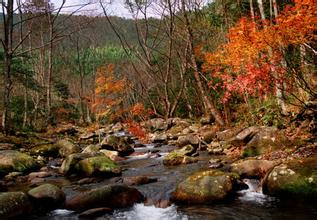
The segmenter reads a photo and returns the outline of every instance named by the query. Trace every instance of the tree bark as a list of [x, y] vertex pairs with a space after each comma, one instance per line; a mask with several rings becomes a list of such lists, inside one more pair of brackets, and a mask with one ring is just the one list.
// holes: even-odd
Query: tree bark
[[205, 109], [205, 113], [207, 114], [211, 113], [211, 114], [215, 119], [215, 120], [220, 126], [224, 126], [224, 122], [221, 115], [220, 114], [214, 105], [209, 98], [206, 92], [201, 79], [200, 77], [200, 73], [198, 69], [194, 52], [193, 37], [193, 33], [191, 28], [190, 23], [186, 9], [185, 2], [185, 0], [181, 0], [181, 5], [182, 11], [185, 21], [185, 26], [187, 33], [187, 39], [189, 43], [189, 50], [190, 62], [191, 66], [193, 69], [194, 73], [194, 77], [196, 81]]
[[12, 88], [11, 69], [13, 54], [13, 47], [12, 43], [13, 39], [13, 18], [14, 12], [13, 8], [14, 2], [13, 0], [8, 0], [7, 3], [6, 8], [2, 4], [2, 9], [4, 13], [3, 15], [4, 29], [4, 40], [1, 39], [2, 44], [4, 49], [4, 67], [3, 69], [4, 73], [5, 89], [3, 99], [4, 104], [4, 108], [2, 116], [2, 126], [3, 130], [7, 133], [9, 131], [10, 127], [10, 97]]

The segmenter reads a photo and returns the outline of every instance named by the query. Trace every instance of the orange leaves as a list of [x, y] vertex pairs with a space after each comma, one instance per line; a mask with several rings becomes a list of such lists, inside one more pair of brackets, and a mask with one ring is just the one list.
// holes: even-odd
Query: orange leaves
[[131, 112], [133, 116], [139, 116], [144, 114], [145, 112], [145, 108], [143, 104], [141, 103], [137, 103], [133, 106], [132, 107], [130, 111]]
[[[283, 58], [282, 49], [290, 45], [296, 45], [310, 42], [317, 39], [314, 32], [317, 28], [317, 5], [314, 0], [296, 0], [294, 6], [285, 8], [273, 23], [265, 21], [254, 22], [246, 18], [241, 18], [237, 25], [229, 30], [228, 36], [228, 43], [223, 45], [214, 53], [205, 53], [205, 57], [203, 67], [203, 71], [211, 73], [222, 80], [222, 85], [225, 91], [224, 98], [224, 102], [229, 99], [231, 93], [247, 94], [252, 95], [260, 95], [270, 91], [270, 86], [278, 81], [285, 80], [285, 68], [283, 65]], [[215, 84], [210, 86], [215, 88]]]
[[136, 137], [141, 141], [143, 142], [147, 142], [148, 140], [148, 136], [145, 130], [140, 124], [136, 122], [131, 120], [127, 120], [125, 123], [127, 127], [128, 132], [129, 132]]
[[114, 73], [114, 67], [113, 63], [108, 65], [99, 67], [97, 70], [95, 84], [96, 82], [95, 94], [96, 96], [94, 104], [92, 105], [93, 109], [97, 114], [97, 116], [108, 116], [112, 113], [114, 108], [121, 104], [122, 100], [119, 96], [123, 93], [125, 86], [125, 79], [116, 79]]

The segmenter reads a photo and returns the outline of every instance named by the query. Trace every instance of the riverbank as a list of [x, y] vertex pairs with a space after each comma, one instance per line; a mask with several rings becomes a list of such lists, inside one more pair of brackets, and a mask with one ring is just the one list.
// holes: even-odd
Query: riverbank
[[[314, 136], [290, 136], [291, 131], [259, 126], [244, 127], [221, 130], [216, 126], [205, 121], [195, 122], [177, 118], [166, 120], [160, 119], [152, 119], [142, 124], [148, 133], [148, 143], [144, 144], [127, 132], [127, 128], [122, 124], [110, 125], [87, 132], [87, 129], [73, 126], [64, 126], [44, 134], [19, 134], [9, 137], [1, 136], [0, 167], [1, 178], [0, 213], [2, 218], [15, 217], [26, 214], [45, 219], [66, 216], [72, 217], [103, 216], [110, 218], [134, 218], [135, 214], [147, 210], [143, 217], [152, 212], [165, 213], [166, 219], [171, 213], [170, 219], [184, 219], [195, 216], [204, 216], [204, 209], [210, 215], [214, 207], [221, 207], [222, 217], [233, 217], [230, 211], [237, 212], [234, 207], [240, 209], [251, 201], [256, 203], [254, 210], [249, 212], [250, 216], [256, 215], [258, 209], [278, 203], [283, 205], [290, 201], [307, 201], [308, 204], [317, 198], [317, 152]], [[316, 209], [307, 205], [308, 211], [307, 216], [316, 215]], [[241, 212], [241, 218], [248, 218], [248, 212]], [[293, 210], [288, 212], [289, 216], [296, 215]], [[202, 213], [197, 213], [191, 207], [195, 207]], [[262, 213], [259, 218], [264, 218], [266, 214]]]

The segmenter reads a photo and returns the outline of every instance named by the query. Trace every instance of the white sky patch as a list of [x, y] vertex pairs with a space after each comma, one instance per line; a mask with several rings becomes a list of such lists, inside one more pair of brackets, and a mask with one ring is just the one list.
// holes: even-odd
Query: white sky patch
[[[68, 14], [72, 13], [85, 15], [90, 16], [103, 16], [104, 14], [102, 8], [100, 4], [100, 0], [66, 0], [66, 1], [61, 12]], [[133, 14], [129, 10], [125, 4], [125, 0], [102, 0], [105, 7], [108, 15], [113, 16], [117, 16], [121, 17], [132, 18]], [[155, 17], [159, 18], [162, 14], [163, 9], [159, 7], [161, 0], [149, 0], [150, 4], [147, 10], [147, 17]], [[50, 0], [54, 5], [56, 11], [61, 7], [63, 0]], [[201, 5], [205, 5], [214, 0], [195, 0]], [[138, 13], [137, 17], [142, 17], [142, 13]], [[0, 12], [2, 12], [2, 8], [0, 6]], [[23, 3], [25, 0], [20, 1]], [[6, 0], [3, 1], [6, 2]]]

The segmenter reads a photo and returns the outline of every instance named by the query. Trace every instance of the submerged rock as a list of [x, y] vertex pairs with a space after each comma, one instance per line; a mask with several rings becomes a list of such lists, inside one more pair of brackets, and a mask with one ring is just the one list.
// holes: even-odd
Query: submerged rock
[[172, 199], [176, 202], [195, 204], [204, 203], [210, 203], [219, 200], [223, 199], [232, 191], [235, 180], [233, 174], [227, 173], [222, 172], [217, 170], [210, 170], [198, 172], [190, 176], [176, 187], [176, 190], [172, 194]]
[[123, 179], [123, 183], [127, 185], [141, 185], [150, 183], [158, 181], [157, 180], [157, 178], [150, 178], [146, 176], [135, 176], [131, 177], [124, 177]]
[[14, 218], [22, 215], [26, 215], [30, 213], [32, 209], [32, 206], [27, 195], [25, 193], [21, 192], [2, 192], [4, 193], [0, 193], [0, 219], [5, 219]]
[[63, 191], [58, 187], [54, 185], [50, 184], [44, 184], [39, 186], [28, 191], [28, 194], [36, 206], [37, 207], [37, 211], [45, 211], [52, 210], [54, 209], [62, 206], [65, 200], [65, 195]]
[[72, 210], [78, 211], [82, 211], [94, 208], [101, 208], [105, 207], [114, 208], [123, 208], [132, 206], [135, 203], [142, 202], [144, 199], [143, 195], [136, 189], [123, 185], [109, 185], [78, 194], [66, 201], [66, 208]]
[[17, 151], [11, 150], [3, 150], [5, 151], [0, 151], [0, 176], [6, 175], [7, 174], [11, 172], [23, 172], [23, 173], [34, 170], [38, 168], [38, 165], [36, 161], [30, 156], [26, 154]]
[[103, 208], [98, 208], [90, 209], [81, 213], [80, 213], [78, 217], [81, 218], [92, 218], [99, 217], [105, 214], [109, 213], [113, 211], [111, 208], [105, 207], [101, 207]]
[[304, 198], [310, 198], [317, 199], [317, 156], [313, 156], [302, 160], [293, 160], [275, 167], [270, 173], [267, 178], [264, 182], [263, 189], [266, 194], [279, 196], [283, 196], [290, 197], [290, 196]]

